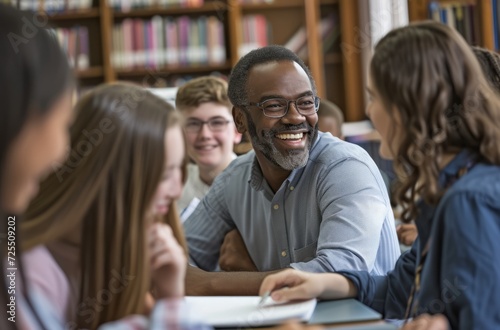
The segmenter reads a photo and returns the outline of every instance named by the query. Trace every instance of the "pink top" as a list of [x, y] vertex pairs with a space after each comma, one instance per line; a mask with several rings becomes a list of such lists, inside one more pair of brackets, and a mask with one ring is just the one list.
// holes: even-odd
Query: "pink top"
[[[49, 250], [46, 246], [38, 246], [24, 253], [22, 258], [27, 282], [27, 287], [29, 292], [33, 291], [44, 297], [45, 302], [48, 303], [55, 312], [58, 319], [63, 323], [72, 318], [74, 314], [78, 300], [77, 297], [78, 292], [76, 287], [71, 287], [67, 276]], [[75, 264], [79, 255], [73, 254]], [[65, 251], [68, 251], [65, 245]]]

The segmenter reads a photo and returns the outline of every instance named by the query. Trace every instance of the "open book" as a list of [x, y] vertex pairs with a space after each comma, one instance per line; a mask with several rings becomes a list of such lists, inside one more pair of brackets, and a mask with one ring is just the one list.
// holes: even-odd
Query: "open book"
[[185, 298], [186, 300], [189, 313], [189, 319], [194, 320], [217, 327], [254, 327], [274, 325], [279, 324], [292, 319], [302, 321], [308, 321], [314, 311], [316, 304], [316, 299], [282, 304], [276, 303], [270, 299], [263, 307], [257, 307], [260, 300], [260, 296], [222, 296], [208, 297], [190, 296]]

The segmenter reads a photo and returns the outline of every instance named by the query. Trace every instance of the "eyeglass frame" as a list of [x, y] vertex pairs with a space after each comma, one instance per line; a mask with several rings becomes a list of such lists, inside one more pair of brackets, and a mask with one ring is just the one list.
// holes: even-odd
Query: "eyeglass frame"
[[[184, 126], [184, 130], [189, 133], [198, 133], [202, 130], [204, 125], [207, 125], [210, 131], [213, 132], [220, 132], [224, 130], [231, 121], [225, 118], [220, 116], [215, 116], [217, 117], [210, 118], [209, 120], [205, 121], [195, 118], [191, 118], [187, 120]], [[220, 120], [220, 121], [225, 123], [225, 127], [219, 130], [214, 130], [211, 125], [210, 122], [216, 120]], [[186, 127], [189, 122], [201, 124], [197, 130], [190, 130]]]
[[[258, 103], [252, 102], [247, 102], [249, 103], [243, 105], [244, 107], [251, 106], [255, 106], [259, 108], [263, 113], [265, 117], [277, 119], [282, 118], [287, 115], [288, 112], [290, 107], [290, 103], [294, 103], [297, 112], [303, 116], [310, 116], [318, 112], [321, 99], [317, 96], [313, 96], [314, 97], [315, 112], [310, 114], [304, 115], [298, 107], [296, 102], [300, 99], [304, 97], [312, 96], [312, 95], [304, 95], [294, 100], [290, 100], [285, 98], [271, 98]], [[277, 116], [271, 116], [267, 115], [265, 110], [262, 106], [263, 103], [273, 100], [285, 100], [287, 103], [286, 110], [285, 110], [283, 115]]]

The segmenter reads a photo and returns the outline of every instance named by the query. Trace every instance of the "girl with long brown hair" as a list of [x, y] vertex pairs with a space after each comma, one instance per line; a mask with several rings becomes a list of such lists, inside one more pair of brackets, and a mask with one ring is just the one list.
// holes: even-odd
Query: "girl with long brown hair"
[[76, 106], [76, 117], [71, 129], [71, 146], [66, 161], [57, 165], [55, 171], [42, 182], [39, 193], [28, 208], [22, 228], [24, 249], [29, 249], [25, 257], [29, 283], [34, 290], [39, 290], [54, 307], [59, 320], [66, 323], [66, 327], [95, 329], [102, 324], [147, 310], [146, 298], [150, 291], [158, 298], [179, 298], [183, 296], [186, 263], [184, 239], [174, 202], [181, 194], [184, 157], [184, 145], [178, 116], [173, 107], [140, 87], [129, 84], [115, 84], [98, 87], [84, 95]]
[[[385, 318], [396, 319], [417, 318], [404, 329], [448, 328], [455, 329], [500, 329], [498, 313], [500, 306], [500, 265], [497, 261], [500, 254], [500, 206], [498, 199], [500, 192], [500, 99], [484, 77], [477, 59], [468, 45], [454, 29], [436, 22], [425, 22], [390, 31], [376, 46], [369, 73], [368, 88], [371, 98], [366, 111], [382, 138], [381, 155], [394, 159], [395, 169], [401, 183], [396, 196], [403, 209], [403, 221], [415, 220], [419, 235], [411, 250], [401, 256], [393, 271], [384, 276], [371, 276], [365, 272], [342, 271], [336, 274], [311, 274], [289, 271], [270, 276], [262, 283], [261, 292], [275, 290], [271, 296], [276, 300], [312, 297], [329, 298], [355, 297], [383, 314]], [[283, 286], [289, 286], [288, 290], [279, 290]]]

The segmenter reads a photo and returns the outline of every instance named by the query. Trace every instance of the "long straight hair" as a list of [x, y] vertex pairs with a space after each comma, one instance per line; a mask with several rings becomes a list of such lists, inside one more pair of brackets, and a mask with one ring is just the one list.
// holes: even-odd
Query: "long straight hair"
[[[120, 83], [98, 87], [84, 96], [76, 106], [77, 115], [71, 130], [71, 148], [67, 160], [41, 184], [40, 192], [28, 209], [22, 229], [25, 236], [24, 244], [26, 249], [57, 240], [71, 232], [81, 231], [80, 255], [81, 269], [79, 300], [76, 321], [80, 328], [97, 328], [100, 324], [119, 319], [128, 315], [143, 312], [145, 296], [151, 284], [146, 241], [146, 228], [153, 220], [147, 216], [164, 167], [165, 134], [167, 129], [180, 124], [178, 115], [172, 106], [138, 86]], [[111, 295], [110, 300], [96, 316], [90, 316], [85, 304], [86, 299], [97, 297], [105, 291], [116, 272], [134, 278], [118, 292]], [[163, 220], [170, 225], [181, 245], [186, 246], [181, 226], [174, 205]]]
[[370, 74], [387, 110], [395, 121], [393, 111], [397, 111], [401, 121], [397, 126], [404, 127], [405, 131], [399, 130], [400, 146], [395, 150], [394, 165], [401, 183], [396, 191], [396, 199], [403, 207], [403, 220], [407, 222], [415, 219], [417, 212], [416, 199], [421, 196], [428, 204], [437, 205], [446, 189], [438, 184], [440, 162], [445, 154], [467, 149], [473, 151], [483, 160], [492, 164], [500, 165], [500, 99], [486, 79], [477, 59], [469, 46], [456, 30], [436, 22], [422, 22], [393, 30], [380, 40], [376, 47], [370, 68]]
[[[10, 147], [29, 119], [36, 116], [42, 118], [48, 115], [53, 108], [54, 103], [67, 91], [74, 87], [74, 79], [65, 54], [60, 47], [54, 35], [49, 32], [33, 13], [23, 12], [10, 6], [0, 3], [0, 64], [0, 118], [0, 235], [0, 254], [2, 258], [6, 254], [7, 222], [8, 211], [4, 209], [2, 177], [10, 175], [5, 170], [6, 158]], [[0, 303], [3, 307], [8, 300], [7, 292], [4, 283], [3, 269], [0, 289]], [[18, 261], [18, 276], [23, 279], [22, 263]], [[18, 243], [16, 249], [17, 260], [21, 259], [22, 251]], [[16, 219], [16, 225], [20, 224], [22, 214], [17, 214]], [[16, 243], [22, 241], [21, 235], [17, 232]], [[13, 322], [8, 322], [11, 328], [17, 328]], [[26, 296], [27, 304], [31, 306], [30, 298]], [[33, 311], [36, 318], [36, 311]]]

